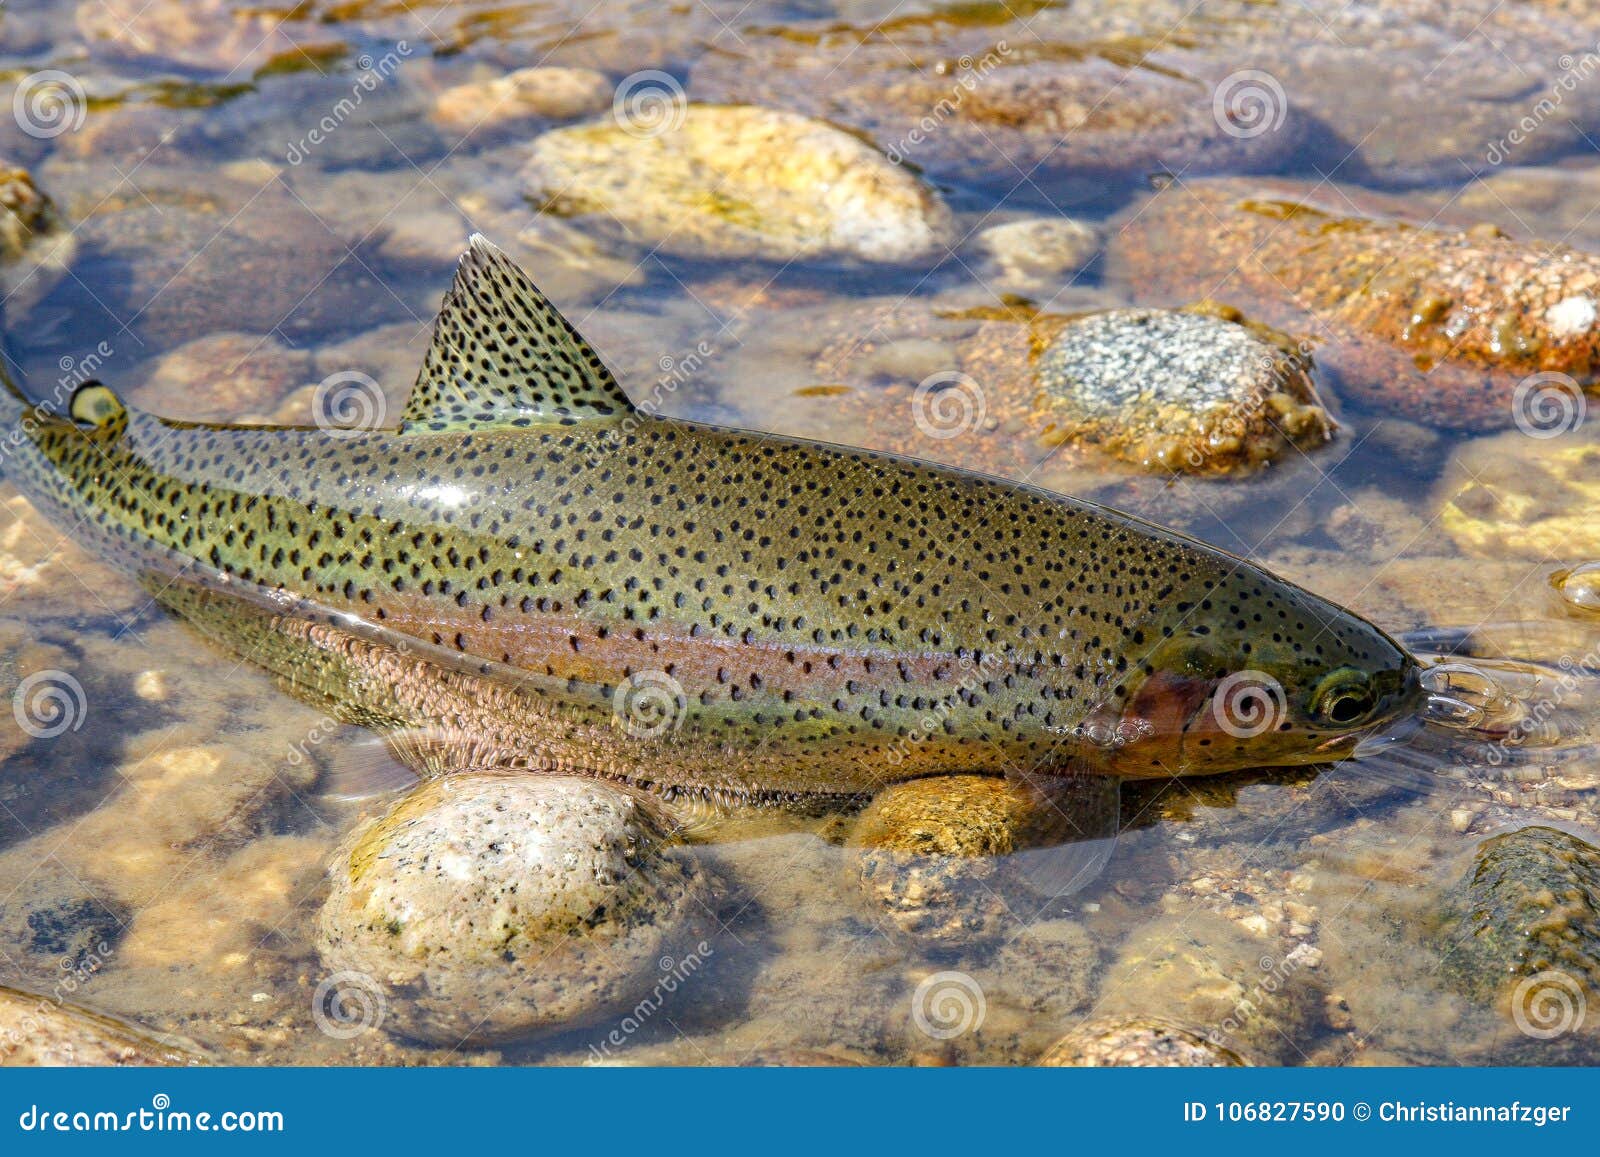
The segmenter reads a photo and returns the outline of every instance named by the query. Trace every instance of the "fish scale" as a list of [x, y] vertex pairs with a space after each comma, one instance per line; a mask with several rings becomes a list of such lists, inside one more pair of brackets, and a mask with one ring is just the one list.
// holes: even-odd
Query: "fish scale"
[[[464, 259], [399, 430], [198, 426], [137, 412], [97, 383], [80, 390], [66, 419], [6, 401], [30, 433], [5, 460], [5, 475], [85, 542], [137, 573], [171, 609], [313, 700], [389, 735], [407, 760], [432, 773], [492, 765], [584, 771], [667, 789], [743, 796], [865, 793], [909, 776], [958, 773], [1169, 775], [1317, 758], [1351, 721], [1316, 719], [1313, 701], [1332, 672], [1354, 672], [1368, 692], [1362, 727], [1392, 712], [1416, 681], [1405, 653], [1372, 625], [1244, 561], [1128, 516], [1033, 488], [897, 457], [648, 416], [635, 410], [590, 347], [502, 254], [478, 240]], [[1267, 672], [1282, 692], [1285, 725], [1243, 739], [1210, 726], [1206, 711], [1220, 682], [1244, 670]], [[641, 729], [622, 705], [639, 688], [666, 694], [667, 726]]]

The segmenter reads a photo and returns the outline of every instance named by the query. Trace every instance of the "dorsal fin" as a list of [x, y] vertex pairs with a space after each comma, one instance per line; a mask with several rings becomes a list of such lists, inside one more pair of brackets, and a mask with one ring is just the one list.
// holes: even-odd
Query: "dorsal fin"
[[473, 235], [437, 321], [433, 340], [403, 416], [402, 429], [409, 432], [619, 418], [633, 412], [632, 405], [596, 352], [503, 252], [479, 235]]

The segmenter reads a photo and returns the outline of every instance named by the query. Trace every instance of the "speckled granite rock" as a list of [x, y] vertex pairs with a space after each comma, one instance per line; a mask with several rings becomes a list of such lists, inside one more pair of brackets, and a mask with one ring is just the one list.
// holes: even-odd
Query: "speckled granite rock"
[[387, 1006], [387, 1022], [404, 1034], [448, 1044], [503, 1041], [585, 1024], [631, 1005], [651, 990], [661, 960], [679, 949], [705, 900], [705, 883], [691, 865], [665, 852], [663, 831], [648, 799], [598, 780], [551, 776], [472, 773], [427, 781], [374, 824], [354, 833], [332, 858], [332, 891], [320, 917], [319, 949], [330, 974], [364, 976]]
[[1296, 446], [1311, 449], [1331, 439], [1333, 426], [1312, 382], [1310, 357], [1296, 350], [1288, 337], [1242, 323], [1235, 312], [1125, 310], [1093, 315], [1065, 324], [1040, 356], [1035, 369], [1047, 441], [1096, 445], [1142, 468], [1223, 473], [1261, 467]]
[[1405, 209], [1400, 201], [1284, 181], [1223, 180], [1172, 184], [1138, 207], [1117, 235], [1110, 261], [1142, 301], [1175, 302], [1209, 294], [1245, 309], [1256, 318], [1316, 342], [1318, 361], [1336, 375], [1341, 395], [1370, 409], [1440, 426], [1482, 430], [1510, 426], [1516, 417], [1516, 388], [1534, 372], [1567, 374], [1582, 386], [1600, 375], [1600, 256], [1512, 239], [1493, 229], [1422, 228], [1382, 214]]

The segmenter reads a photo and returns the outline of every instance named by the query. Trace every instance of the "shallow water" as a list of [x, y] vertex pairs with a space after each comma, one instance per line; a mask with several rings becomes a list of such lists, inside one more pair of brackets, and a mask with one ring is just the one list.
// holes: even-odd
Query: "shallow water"
[[[1419, 221], [1448, 210], [1522, 236], [1592, 248], [1597, 160], [1581, 139], [1513, 153], [1520, 168], [1483, 159], [1545, 90], [1530, 61], [1550, 46], [1510, 47], [1519, 16], [1476, 32], [1426, 3], [1355, 9], [1372, 35], [1367, 50], [1305, 83], [1306, 127], [1281, 151], [1182, 148], [1120, 171], [1093, 147], [1002, 164], [1028, 142], [941, 146], [937, 123], [907, 156], [954, 211], [955, 251], [918, 261], [768, 260], [685, 253], [536, 212], [517, 176], [542, 118], [463, 131], [433, 115], [441, 91], [537, 64], [598, 68], [613, 85], [654, 68], [695, 96], [795, 107], [895, 144], [896, 103], [873, 114], [853, 86], [993, 49], [1002, 34], [1029, 60], [1144, 61], [1139, 72], [1178, 77], [1203, 96], [1239, 66], [1277, 74], [1295, 100], [1294, 63], [1335, 53], [1341, 37], [1303, 26], [1299, 5], [1211, 5], [1184, 21], [1136, 4], [749, 3], [309, 3], [281, 28], [223, 3], [134, 5], [109, 27], [68, 4], [12, 0], [0, 14], [0, 75], [16, 85], [54, 69], [79, 85], [59, 133], [0, 117], [0, 155], [31, 170], [73, 237], [62, 266], [10, 286], [4, 323], [12, 355], [37, 396], [100, 377], [149, 410], [210, 420], [308, 420], [316, 382], [353, 372], [377, 381], [388, 415], [402, 407], [457, 253], [475, 229], [506, 246], [608, 359], [632, 398], [657, 397], [665, 414], [918, 452], [1104, 501], [1261, 562], [1440, 656], [1459, 651], [1500, 685], [1461, 687], [1462, 711], [1354, 764], [1128, 788], [1114, 858], [1095, 882], [1064, 900], [995, 886], [989, 938], [969, 945], [922, 945], [896, 934], [850, 878], [849, 816], [735, 815], [692, 849], [715, 883], [697, 958], [661, 961], [671, 991], [645, 1015], [612, 1018], [527, 1044], [451, 1049], [329, 1023], [314, 930], [329, 854], [356, 822], [391, 802], [331, 796], [327, 772], [363, 734], [335, 726], [168, 618], [139, 585], [90, 559], [7, 489], [0, 492], [0, 667], [7, 691], [39, 672], [68, 676], [60, 725], [0, 735], [0, 983], [50, 993], [184, 1037], [235, 1063], [1032, 1063], [1061, 1035], [1103, 1016], [1181, 1021], [1259, 1063], [1596, 1063], [1600, 1009], [1554, 1036], [1531, 1033], [1495, 983], [1460, 979], [1461, 927], [1446, 918], [1456, 886], [1487, 836], [1536, 822], [1600, 843], [1600, 703], [1593, 685], [1600, 626], [1551, 588], [1550, 574], [1593, 557], [1600, 542], [1579, 532], [1597, 475], [1583, 421], [1556, 438], [1431, 428], [1349, 400], [1335, 378], [1320, 385], [1341, 426], [1333, 443], [1239, 478], [1149, 473], [1048, 445], [1000, 419], [954, 439], [920, 436], [909, 403], [933, 345], [953, 350], [1001, 300], [1062, 314], [1151, 302], [1104, 257], [1025, 294], [965, 239], [1017, 217], [1068, 214], [1115, 235], [1157, 183], [1245, 171], [1379, 188]], [[1379, 101], [1353, 100], [1342, 124], [1317, 88], [1385, 86], [1401, 59], [1439, 95], [1410, 119], [1438, 148], [1417, 150]], [[1496, 61], [1470, 95], [1444, 49]], [[868, 397], [869, 427], [823, 385]], [[172, 357], [185, 343], [220, 332], [236, 340]], [[1595, 35], [1600, 21], [1578, 3], [1562, 9]], [[821, 84], [806, 58], [833, 66]]]

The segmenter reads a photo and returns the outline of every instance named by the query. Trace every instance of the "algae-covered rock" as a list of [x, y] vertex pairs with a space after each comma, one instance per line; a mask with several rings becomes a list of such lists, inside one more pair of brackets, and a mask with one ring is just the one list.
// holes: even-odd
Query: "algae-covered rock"
[[1150, 1016], [1124, 1020], [1098, 1019], [1080, 1026], [1057, 1041], [1035, 1062], [1041, 1067], [1238, 1067], [1249, 1063], [1234, 1051], [1210, 1040], [1200, 1031]]
[[389, 1024], [406, 1035], [448, 1044], [503, 1041], [578, 1026], [631, 1006], [651, 989], [663, 959], [678, 953], [705, 898], [707, 886], [691, 865], [671, 854], [651, 801], [598, 780], [551, 776], [473, 773], [430, 780], [344, 843], [331, 861], [332, 890], [321, 914], [318, 939], [323, 961], [332, 974], [360, 974], [383, 995]]
[[1229, 180], [1172, 183], [1138, 207], [1117, 234], [1108, 262], [1141, 300], [1162, 305], [1208, 295], [1235, 305], [1269, 325], [1313, 338], [1318, 362], [1336, 376], [1342, 396], [1378, 412], [1401, 415], [1429, 425], [1474, 430], [1500, 429], [1528, 417], [1526, 379], [1535, 374], [1567, 375], [1579, 388], [1600, 377], [1600, 255], [1508, 237], [1495, 228], [1423, 227], [1405, 220], [1407, 206], [1397, 199], [1293, 182]]
[[[1563, 831], [1536, 825], [1494, 836], [1481, 843], [1472, 866], [1456, 888], [1453, 919], [1447, 923], [1444, 973], [1457, 987], [1485, 1004], [1514, 995], [1521, 982], [1541, 977], [1565, 979], [1575, 1001], [1588, 1001], [1600, 996], [1600, 848]], [[1526, 1008], [1513, 1010], [1513, 1014], [1528, 1015]]]
[[1119, 310], [1077, 319], [1065, 325], [1039, 357], [1036, 368], [1046, 441], [1096, 445], [1131, 463], [1148, 468], [1212, 473], [1254, 468], [1270, 462], [1293, 447], [1312, 448], [1330, 439], [1334, 424], [1322, 406], [1311, 377], [1311, 362], [1286, 337], [1240, 323], [1236, 315], [1183, 311]]
[[597, 228], [622, 228], [629, 239], [687, 255], [762, 258], [772, 260], [848, 256], [874, 261], [903, 262], [934, 255], [951, 240], [951, 216], [937, 194], [863, 142], [820, 121], [766, 108], [689, 104], [655, 130], [641, 130], [615, 118], [549, 132], [537, 138], [522, 176], [529, 195], [560, 216], [591, 216]]
[[0, 986], [0, 1066], [116, 1066], [141, 1067], [184, 1066], [208, 1063], [206, 1058], [192, 1042], [151, 1033], [132, 1024], [87, 1010], [51, 994], [36, 994]]
[[961, 943], [999, 935], [1012, 923], [1010, 909], [997, 888], [1005, 857], [1018, 849], [1020, 824], [1025, 823], [1031, 800], [1008, 779], [973, 776], [933, 776], [891, 786], [878, 794], [859, 818], [849, 844], [853, 852], [848, 865], [875, 914], [888, 920], [891, 927], [910, 938], [931, 943]]

